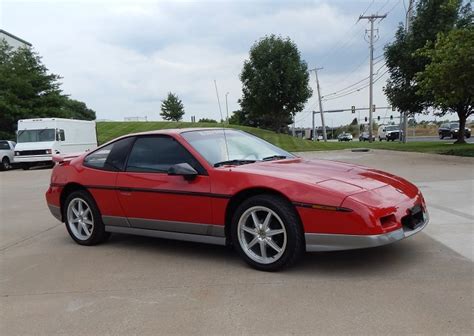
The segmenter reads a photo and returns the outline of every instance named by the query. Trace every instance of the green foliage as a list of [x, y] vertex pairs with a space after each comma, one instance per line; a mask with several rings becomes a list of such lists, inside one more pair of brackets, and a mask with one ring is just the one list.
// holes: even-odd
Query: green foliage
[[219, 123], [215, 120], [213, 119], [204, 118], [202, 118], [197, 121], [200, 123]]
[[231, 122], [270, 129], [279, 132], [285, 130], [295, 114], [303, 109], [305, 103], [312, 94], [309, 84], [309, 75], [306, 63], [302, 60], [296, 44], [288, 38], [283, 38], [273, 35], [262, 38], [250, 48], [250, 59], [245, 61], [240, 77], [243, 85], [243, 97], [239, 101], [241, 108], [240, 112], [234, 113], [235, 117]]
[[461, 8], [462, 0], [420, 0], [417, 5], [416, 12], [413, 18], [412, 25], [410, 31], [406, 32], [404, 26], [400, 25], [395, 36], [395, 41], [385, 47], [385, 53], [386, 63], [390, 73], [390, 77], [384, 90], [391, 104], [404, 112], [419, 113], [429, 106], [431, 98], [429, 92], [425, 92], [421, 94], [415, 77], [418, 72], [423, 71], [426, 66], [431, 61], [427, 57], [416, 52], [419, 49], [424, 47], [427, 43], [436, 41], [436, 37], [439, 32], [446, 32], [450, 30], [459, 22], [464, 21], [466, 7]]
[[161, 111], [160, 115], [162, 116], [164, 120], [171, 121], [180, 121], [185, 113], [184, 111], [184, 107], [182, 102], [177, 95], [170, 92], [167, 97], [164, 101], [162, 101], [161, 107]]
[[229, 124], [238, 125], [251, 126], [249, 125], [250, 121], [248, 117], [248, 114], [245, 113], [241, 110], [236, 110], [238, 111], [234, 111], [229, 119]]
[[[460, 124], [460, 129], [464, 129], [467, 118], [474, 113], [474, 25], [471, 25], [464, 28], [455, 29], [445, 34], [440, 32], [433, 49], [428, 46], [418, 52], [423, 56], [427, 57], [430, 61], [424, 70], [420, 72], [416, 75], [416, 79], [419, 84], [419, 92], [423, 95], [430, 95], [434, 106], [440, 108], [444, 113], [449, 112], [457, 112]], [[464, 142], [464, 132], [459, 132], [458, 137], [458, 143]]]
[[47, 68], [42, 64], [40, 56], [29, 48], [19, 48], [14, 50], [1, 38], [0, 44], [0, 131], [2, 138], [6, 137], [13, 138], [18, 119], [49, 117], [57, 117], [87, 119], [95, 119], [95, 112], [87, 108], [84, 103], [72, 100], [62, 94], [60, 87], [60, 76], [49, 73]]

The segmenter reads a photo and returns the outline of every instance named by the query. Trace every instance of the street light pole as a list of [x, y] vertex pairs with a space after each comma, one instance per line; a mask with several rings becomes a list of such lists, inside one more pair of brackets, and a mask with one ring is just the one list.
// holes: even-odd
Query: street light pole
[[227, 123], [228, 124], [229, 124], [229, 120], [228, 105], [228, 96], [229, 92], [226, 92], [225, 96], [226, 106]]

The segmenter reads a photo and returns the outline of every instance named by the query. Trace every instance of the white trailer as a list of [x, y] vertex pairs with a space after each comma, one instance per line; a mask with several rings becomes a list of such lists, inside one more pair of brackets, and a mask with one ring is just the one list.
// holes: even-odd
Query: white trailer
[[78, 153], [91, 150], [97, 147], [97, 138], [95, 121], [90, 121], [56, 118], [39, 118], [37, 119], [24, 119], [18, 121], [17, 139], [17, 143], [15, 147], [15, 153], [14, 162], [21, 164], [22, 168], [26, 170], [35, 165], [54, 165], [52, 158], [53, 154], [65, 154]]

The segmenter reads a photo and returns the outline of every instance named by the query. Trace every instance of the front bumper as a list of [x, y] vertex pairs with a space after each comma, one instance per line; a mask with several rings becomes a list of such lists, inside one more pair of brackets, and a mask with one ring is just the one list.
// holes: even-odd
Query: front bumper
[[306, 248], [306, 252], [329, 251], [346, 250], [367, 248], [387, 245], [413, 235], [423, 230], [427, 225], [429, 221], [428, 213], [425, 211], [425, 219], [423, 223], [414, 229], [410, 229], [407, 227], [403, 227], [387, 233], [375, 235], [358, 235], [336, 234], [305, 233]]
[[17, 163], [29, 163], [52, 162], [52, 155], [40, 155], [36, 156], [15, 156], [14, 158], [14, 162]]

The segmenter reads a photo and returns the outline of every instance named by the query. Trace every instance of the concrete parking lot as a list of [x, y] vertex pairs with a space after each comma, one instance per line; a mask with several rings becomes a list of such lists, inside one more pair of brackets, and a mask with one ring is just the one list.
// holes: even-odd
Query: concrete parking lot
[[474, 329], [472, 307], [474, 300], [473, 268], [474, 186], [474, 159], [411, 153], [380, 151], [361, 153], [338, 151], [305, 153], [301, 156], [332, 159], [363, 164], [398, 174], [416, 183], [423, 191], [429, 207], [431, 222], [424, 232], [390, 246], [354, 251], [308, 254], [293, 268], [277, 273], [258, 272], [248, 267], [228, 248], [149, 238], [115, 235], [105, 244], [93, 247], [79, 246], [70, 239], [64, 227], [49, 214], [43, 197], [49, 182], [50, 169], [25, 171], [17, 170], [0, 173], [0, 335], [65, 334], [69, 335], [144, 334], [335, 334], [471, 334]]

